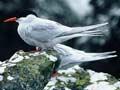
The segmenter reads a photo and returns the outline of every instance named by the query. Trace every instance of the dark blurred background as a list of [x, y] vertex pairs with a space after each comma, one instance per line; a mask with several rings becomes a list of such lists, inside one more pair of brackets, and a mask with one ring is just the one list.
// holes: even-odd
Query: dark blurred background
[[89, 25], [96, 24], [108, 21], [109, 23], [109, 31], [104, 33], [105, 37], [83, 37], [70, 40], [64, 44], [66, 44], [77, 49], [83, 50], [89, 52], [99, 52], [116, 50], [118, 55], [118, 57], [117, 58], [95, 62], [88, 63], [83, 64], [83, 67], [86, 68], [92, 69], [99, 72], [104, 72], [109, 73], [119, 78], [120, 74], [120, 28], [119, 30], [120, 24], [120, 0], [0, 0], [0, 60], [2, 61], [7, 59], [15, 53], [15, 51], [22, 50], [26, 51], [30, 51], [34, 49], [34, 47], [32, 47], [24, 43], [16, 33], [18, 31], [16, 31], [18, 24], [16, 23], [3, 23], [2, 21], [6, 18], [14, 16], [16, 13], [16, 11], [27, 10], [31, 10], [35, 11], [38, 15], [39, 17], [48, 19], [53, 20], [65, 25], [70, 26], [84, 26]]

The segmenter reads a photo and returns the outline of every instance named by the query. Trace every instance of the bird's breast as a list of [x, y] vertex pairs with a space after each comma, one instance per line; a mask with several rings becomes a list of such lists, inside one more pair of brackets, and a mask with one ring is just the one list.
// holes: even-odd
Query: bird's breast
[[34, 42], [32, 38], [29, 37], [29, 35], [31, 32], [31, 27], [27, 25], [20, 24], [18, 27], [18, 33], [21, 38], [28, 44], [34, 46]]

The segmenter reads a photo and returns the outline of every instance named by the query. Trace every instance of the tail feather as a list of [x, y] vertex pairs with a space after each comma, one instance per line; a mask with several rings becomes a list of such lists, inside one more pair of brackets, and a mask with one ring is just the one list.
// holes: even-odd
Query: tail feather
[[106, 56], [100, 56], [92, 57], [90, 60], [90, 58], [86, 60], [84, 60], [84, 62], [95, 61], [100, 61], [100, 60], [112, 58], [117, 57], [117, 55], [110, 55]]
[[84, 36], [104, 36], [100, 33], [82, 33], [80, 34], [76, 34], [65, 36], [58, 37], [54, 39], [53, 38], [53, 43], [56, 44], [61, 43], [74, 38]]
[[91, 61], [95, 61], [100, 60], [107, 59], [115, 57], [117, 57], [116, 53], [115, 55], [116, 51], [110, 51], [110, 52], [96, 53], [86, 53], [88, 57], [85, 57], [84, 61], [83, 59], [84, 62]]
[[99, 32], [100, 33], [101, 31], [101, 35], [102, 34], [104, 30], [102, 29], [105, 29], [107, 27], [108, 30], [108, 23], [103, 23], [101, 24], [93, 25], [82, 27], [71, 27], [73, 28], [69, 31], [62, 34], [63, 35], [68, 35], [80, 33], [80, 34], [89, 33], [89, 35], [91, 31], [92, 32], [98, 33]]
[[112, 58], [117, 57], [116, 52], [117, 51], [112, 51], [100, 53], [89, 53], [82, 51], [71, 48], [71, 47], [60, 44], [57, 44], [54, 48], [54, 50], [58, 52], [59, 54], [60, 56], [61, 54], [60, 60], [61, 58], [60, 68], [64, 68], [62, 67], [66, 66], [64, 67], [68, 66], [69, 67], [71, 65], [76, 65], [77, 63], [77, 65], [85, 62], [98, 61], [104, 60], [105, 59], [109, 60], [109, 58]]
[[111, 54], [115, 54], [117, 52], [115, 51], [111, 51], [109, 52], [97, 53], [88, 53], [89, 55], [94, 56], [106, 56]]
[[62, 34], [57, 37], [53, 40], [54, 44], [62, 43], [63, 42], [71, 39], [74, 38], [82, 36], [103, 36], [103, 30], [104, 32], [103, 27], [107, 27], [108, 23], [103, 23], [101, 24], [94, 25], [83, 27], [73, 27], [70, 31], [62, 33]]
[[117, 57], [117, 55], [109, 55], [107, 56], [98, 57], [88, 58], [90, 59], [87, 58], [83, 60], [79, 60], [75, 61], [74, 60], [71, 62], [70, 63], [68, 62], [60, 64], [60, 67], [58, 68], [62, 69], [65, 68], [63, 69], [68, 68], [75, 65], [80, 65], [85, 62], [98, 61], [100, 61], [106, 59]]

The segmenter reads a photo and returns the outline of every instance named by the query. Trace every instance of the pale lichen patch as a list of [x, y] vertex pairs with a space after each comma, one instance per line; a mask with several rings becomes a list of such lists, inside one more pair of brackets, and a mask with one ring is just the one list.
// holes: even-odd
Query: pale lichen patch
[[32, 53], [29, 53], [29, 56], [39, 56], [40, 54], [40, 52], [36, 52]]
[[57, 60], [57, 58], [55, 56], [51, 55], [49, 55], [50, 62], [51, 61], [56, 62]]
[[57, 79], [65, 83], [72, 82], [76, 82], [76, 78], [72, 77], [59, 76], [58, 78], [57, 76]]
[[1, 74], [0, 76], [0, 81], [2, 81], [3, 80], [3, 76]]
[[0, 74], [3, 74], [5, 71], [6, 66], [1, 66], [0, 69]]
[[12, 80], [15, 79], [11, 76], [8, 76], [7, 79], [8, 80]]
[[91, 83], [99, 81], [106, 80], [108, 79], [105, 73], [100, 72], [100, 73], [95, 72], [91, 70], [86, 71], [90, 74], [90, 82], [93, 82]]
[[9, 60], [9, 62], [14, 63], [16, 63], [22, 61], [24, 58], [25, 57], [18, 55], [16, 52]]
[[109, 84], [108, 82], [102, 81], [103, 82], [98, 82], [97, 84], [97, 82], [90, 85], [85, 88], [85, 90], [114, 90], [118, 89], [114, 86]]
[[25, 59], [30, 59], [30, 57], [28, 56], [24, 56]]

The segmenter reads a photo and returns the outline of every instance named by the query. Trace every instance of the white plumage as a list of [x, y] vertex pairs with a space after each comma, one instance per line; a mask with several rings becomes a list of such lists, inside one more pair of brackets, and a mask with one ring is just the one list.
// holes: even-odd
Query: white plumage
[[59, 68], [70, 67], [71, 65], [80, 64], [84, 62], [95, 61], [105, 59], [116, 57], [118, 55], [111, 55], [114, 54], [116, 51], [105, 52], [101, 53], [88, 53], [80, 50], [74, 49], [68, 46], [60, 44], [56, 44], [58, 45], [54, 46], [54, 50], [57, 51], [59, 57], [61, 61], [60, 66]]
[[55, 45], [63, 42], [76, 37], [83, 36], [99, 36], [103, 35], [103, 32], [104, 30], [100, 28], [103, 27], [107, 26], [108, 23], [105, 23], [94, 25], [82, 27], [71, 27], [65, 26], [54, 21], [49, 20], [45, 19], [39, 18], [33, 15], [29, 15], [26, 17], [22, 17], [17, 20], [17, 21], [19, 24], [18, 29], [18, 33], [23, 40], [28, 44], [34, 46], [39, 47], [44, 50], [44, 49], [48, 49], [53, 47]]

